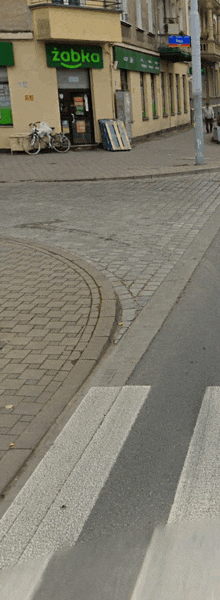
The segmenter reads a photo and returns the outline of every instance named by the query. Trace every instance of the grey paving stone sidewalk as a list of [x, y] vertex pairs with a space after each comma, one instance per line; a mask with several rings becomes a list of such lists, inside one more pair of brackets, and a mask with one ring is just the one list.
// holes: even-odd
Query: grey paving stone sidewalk
[[101, 149], [86, 151], [71, 151], [63, 155], [53, 152], [46, 154], [42, 153], [36, 156], [30, 156], [18, 153], [14, 155], [0, 154], [0, 181], [58, 181], [133, 177], [180, 172], [186, 173], [196, 169], [220, 168], [220, 146], [212, 141], [212, 135], [204, 133], [204, 152], [205, 160], [204, 167], [195, 167], [195, 132], [194, 128], [180, 130], [175, 130], [171, 132], [164, 132], [153, 138], [134, 144], [131, 151], [109, 152]]
[[[90, 273], [73, 260], [69, 260], [64, 255], [56, 254], [45, 249], [10, 239], [0, 239], [0, 262], [1, 284], [0, 313], [0, 454], [1, 461], [0, 470], [1, 490], [5, 486], [30, 454], [59, 413], [71, 398], [81, 374], [82, 382], [91, 369], [105, 345], [114, 322], [114, 300], [112, 292], [112, 306], [108, 305], [103, 319], [103, 296], [98, 276], [98, 283], [94, 279], [94, 272]], [[101, 320], [101, 330], [97, 337], [97, 327]], [[111, 294], [108, 287], [105, 294], [111, 298]], [[77, 363], [77, 371], [74, 375], [74, 367]]]

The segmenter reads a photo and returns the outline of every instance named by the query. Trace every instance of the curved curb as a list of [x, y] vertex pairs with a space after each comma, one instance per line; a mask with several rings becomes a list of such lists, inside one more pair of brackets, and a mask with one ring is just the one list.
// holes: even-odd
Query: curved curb
[[68, 252], [52, 248], [52, 247], [11, 237], [3, 237], [4, 240], [22, 244], [24, 246], [35, 248], [37, 250], [62, 259], [63, 262], [73, 263], [74, 269], [83, 270], [88, 284], [88, 279], [92, 279], [100, 295], [100, 311], [97, 323], [93, 334], [81, 356], [68, 374], [62, 385], [56, 392], [52, 393], [50, 398], [47, 403], [35, 417], [21, 435], [19, 439], [20, 456], [15, 455], [13, 460], [13, 451], [5, 454], [1, 460], [1, 494], [9, 487], [14, 478], [25, 465], [33, 452], [72, 398], [90, 375], [110, 343], [115, 329], [117, 325], [117, 299], [112, 285], [101, 273], [83, 259]]

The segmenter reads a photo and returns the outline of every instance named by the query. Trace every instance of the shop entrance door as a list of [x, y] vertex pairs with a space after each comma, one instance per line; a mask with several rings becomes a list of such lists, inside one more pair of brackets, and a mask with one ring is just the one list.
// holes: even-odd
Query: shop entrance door
[[90, 91], [84, 90], [59, 89], [59, 96], [61, 120], [62, 130], [69, 138], [72, 145], [92, 144], [94, 141], [93, 118]]

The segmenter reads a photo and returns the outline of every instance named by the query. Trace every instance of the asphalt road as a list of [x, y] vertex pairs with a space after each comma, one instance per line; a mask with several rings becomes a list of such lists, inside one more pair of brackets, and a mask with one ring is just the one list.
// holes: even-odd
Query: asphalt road
[[180, 476], [206, 388], [220, 385], [219, 355], [220, 351], [219, 310], [220, 280], [220, 234], [218, 234], [182, 295], [158, 334], [128, 380], [126, 385], [151, 385], [151, 390], [127, 439], [75, 546], [71, 549], [65, 549], [53, 557], [46, 570], [40, 587], [34, 596], [34, 600], [54, 600], [58, 599], [67, 600], [126, 600], [130, 597], [150, 540], [156, 526], [167, 522]]

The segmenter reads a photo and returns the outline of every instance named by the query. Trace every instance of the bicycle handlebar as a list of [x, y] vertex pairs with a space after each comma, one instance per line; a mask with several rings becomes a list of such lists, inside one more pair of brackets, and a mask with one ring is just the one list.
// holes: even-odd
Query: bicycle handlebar
[[33, 123], [29, 123], [29, 126], [35, 125], [41, 122], [40, 121]]

